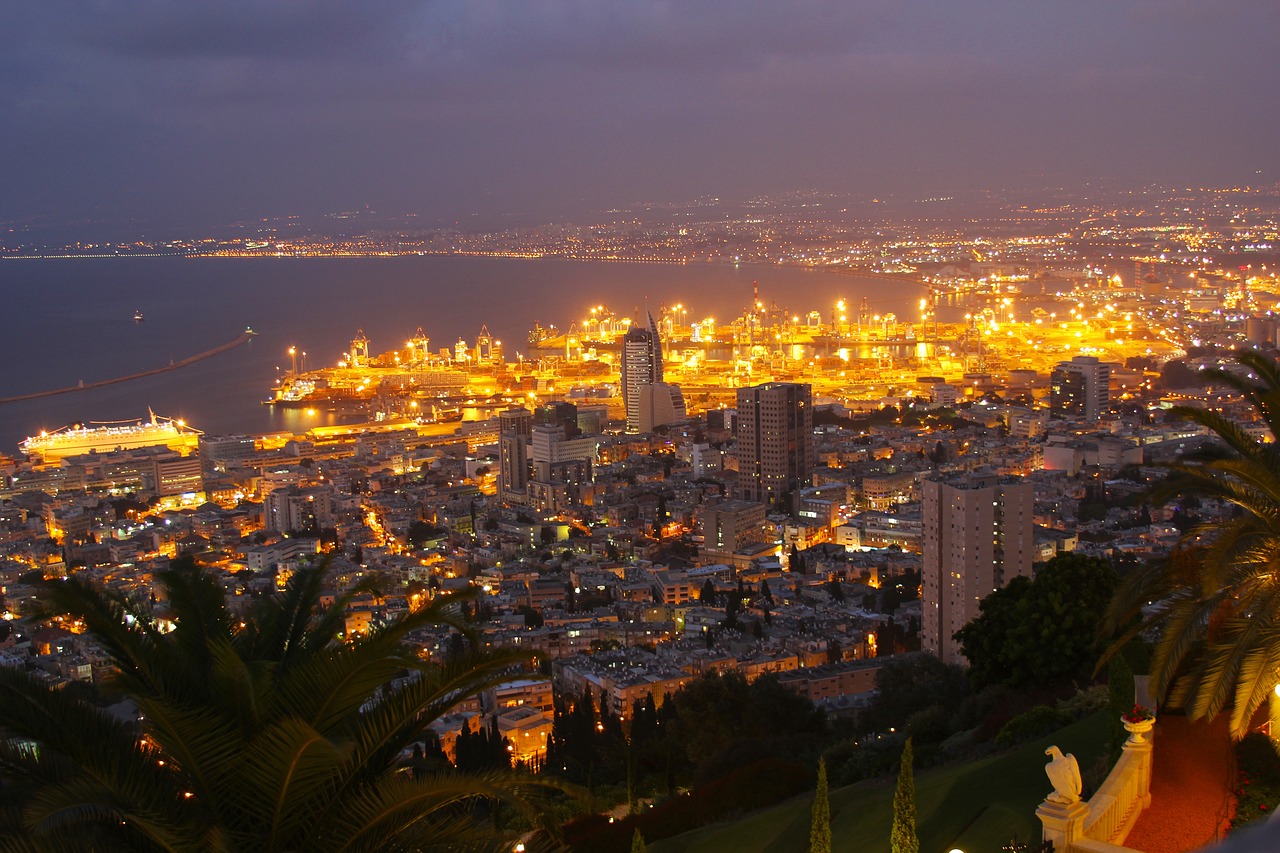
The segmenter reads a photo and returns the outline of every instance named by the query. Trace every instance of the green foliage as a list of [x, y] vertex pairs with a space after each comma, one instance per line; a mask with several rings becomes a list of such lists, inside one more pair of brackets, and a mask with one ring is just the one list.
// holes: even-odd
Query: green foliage
[[471, 820], [477, 798], [502, 800], [533, 815], [532, 781], [509, 772], [474, 775], [431, 772], [426, 761], [402, 761], [424, 737], [428, 724], [458, 702], [504, 680], [523, 656], [505, 653], [472, 656], [440, 667], [403, 653], [403, 641], [410, 632], [456, 621], [458, 596], [441, 596], [418, 612], [401, 616], [353, 643], [336, 643], [351, 597], [372, 590], [354, 589], [327, 608], [319, 604], [324, 581], [322, 569], [298, 571], [283, 594], [262, 600], [242, 619], [230, 613], [218, 576], [187, 560], [155, 576], [177, 627], [167, 634], [153, 619], [148, 602], [125, 598], [76, 578], [48, 585], [49, 599], [58, 612], [78, 616], [118, 668], [115, 687], [138, 704], [144, 732], [64, 692], [51, 689], [22, 670], [0, 667], [0, 761], [5, 783], [5, 807], [0, 810], [0, 847], [20, 843], [22, 849], [235, 850], [267, 851], [416, 848], [431, 844], [467, 843], [503, 850], [508, 844], [489, 826]]
[[832, 843], [829, 795], [825, 761], [820, 759], [818, 767], [818, 780], [811, 813], [810, 846], [810, 853], [831, 853]]
[[1254, 732], [1246, 736], [1235, 745], [1237, 775], [1235, 792], [1237, 801], [1235, 813], [1231, 823], [1231, 830], [1270, 817], [1280, 805], [1280, 756], [1273, 741], [1262, 733]]
[[1004, 748], [1051, 733], [1071, 723], [1074, 718], [1069, 711], [1042, 705], [1016, 716], [1003, 726], [997, 735], [994, 742], [997, 747]]
[[1127, 734], [1120, 717], [1135, 705], [1135, 688], [1132, 668], [1126, 655], [1122, 653], [1114, 656], [1108, 664], [1108, 692], [1110, 713], [1109, 740], [1113, 760], [1118, 758], [1123, 744], [1127, 738]]
[[644, 838], [640, 830], [637, 828], [633, 836], [631, 846], [631, 853], [647, 853], [647, 846], [645, 843]]
[[977, 688], [999, 683], [1021, 688], [1083, 680], [1090, 674], [1099, 656], [1095, 630], [1110, 601], [1117, 580], [1115, 571], [1106, 560], [1064, 553], [1049, 561], [1037, 571], [1034, 579], [1019, 577], [987, 596], [980, 604], [980, 615], [955, 635], [971, 665], [969, 676]]
[[743, 676], [735, 672], [724, 673], [711, 672], [687, 685], [672, 697], [676, 714], [676, 733], [685, 754], [696, 764], [701, 764], [740, 741], [748, 741], [757, 744], [776, 739], [780, 734], [821, 733], [825, 725], [822, 716], [809, 701], [782, 688], [775, 677], [765, 675], [748, 684]]
[[[1179, 407], [1171, 411], [1179, 417], [1210, 429], [1219, 440], [1215, 451], [1174, 464], [1173, 475], [1152, 492], [1153, 503], [1213, 499], [1235, 508], [1228, 520], [1194, 525], [1169, 560], [1151, 563], [1128, 575], [1108, 611], [1103, 631], [1117, 637], [1112, 652], [1147, 629], [1162, 628], [1151, 666], [1153, 692], [1164, 704], [1186, 708], [1191, 719], [1208, 719], [1230, 706], [1232, 732], [1238, 739], [1246, 733], [1249, 719], [1272, 691], [1280, 661], [1280, 445], [1274, 440], [1280, 432], [1280, 368], [1269, 355], [1247, 350], [1237, 354], [1238, 371], [1204, 370], [1201, 378], [1241, 393], [1271, 435], [1260, 437], [1216, 411]], [[1168, 604], [1157, 612], [1144, 614], [1145, 603], [1160, 600]]]
[[946, 739], [951, 733], [952, 710], [941, 705], [934, 705], [913, 714], [906, 720], [904, 728], [908, 735], [912, 737], [913, 741], [930, 744], [939, 743]]
[[425, 547], [427, 543], [435, 539], [443, 538], [448, 532], [443, 528], [439, 528], [422, 520], [415, 520], [409, 525], [406, 535], [406, 540], [413, 548], [418, 549]]
[[625, 847], [637, 829], [652, 843], [723, 818], [773, 804], [806, 790], [812, 782], [811, 774], [799, 764], [774, 758], [766, 758], [736, 770], [728, 776], [697, 787], [690, 792], [673, 796], [651, 809], [616, 821], [601, 814], [587, 815], [564, 825], [564, 842], [576, 853], [612, 853]]
[[887, 659], [877, 674], [876, 680], [877, 694], [866, 714], [866, 726], [872, 730], [884, 731], [902, 724], [918, 712], [935, 707], [957, 707], [972, 691], [961, 668], [947, 665], [930, 654], [897, 655]]
[[905, 743], [900, 762], [900, 768], [893, 803], [893, 816], [890, 840], [891, 853], [919, 853], [919, 845], [916, 829], [916, 813], [915, 790], [913, 771], [913, 754], [912, 741], [909, 737]]

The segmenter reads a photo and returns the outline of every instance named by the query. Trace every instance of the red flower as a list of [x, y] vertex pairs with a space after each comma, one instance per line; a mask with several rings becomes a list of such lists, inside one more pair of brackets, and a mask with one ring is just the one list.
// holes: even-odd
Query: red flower
[[1138, 723], [1154, 717], [1154, 711], [1143, 706], [1135, 704], [1131, 710], [1122, 715], [1125, 721], [1131, 723]]
[[1263, 804], [1259, 804], [1259, 809], [1263, 811], [1266, 811], [1268, 807], [1264, 802]]

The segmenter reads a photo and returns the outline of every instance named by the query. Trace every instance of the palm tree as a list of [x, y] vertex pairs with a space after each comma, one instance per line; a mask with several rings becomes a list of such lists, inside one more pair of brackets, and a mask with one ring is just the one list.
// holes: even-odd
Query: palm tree
[[535, 798], [545, 787], [511, 772], [481, 775], [409, 773], [403, 758], [423, 736], [427, 725], [459, 702], [503, 680], [525, 656], [510, 652], [474, 654], [441, 666], [426, 663], [406, 648], [406, 637], [418, 628], [458, 624], [459, 596], [438, 596], [427, 608], [396, 618], [354, 642], [338, 642], [345, 608], [362, 587], [321, 608], [324, 567], [295, 573], [284, 592], [259, 602], [242, 619], [232, 614], [215, 574], [190, 562], [179, 562], [156, 577], [176, 623], [167, 634], [143, 601], [112, 593], [74, 577], [48, 586], [51, 609], [80, 617], [119, 670], [114, 685], [137, 703], [141, 723], [117, 720], [96, 706], [48, 687], [22, 670], [0, 667], [0, 849], [43, 849], [199, 851], [308, 851], [510, 849], [492, 827], [474, 819], [480, 798], [509, 803], [533, 815]]
[[[1204, 523], [1189, 530], [1168, 560], [1151, 563], [1131, 573], [1119, 587], [1102, 628], [1112, 636], [1120, 635], [1103, 659], [1103, 663], [1137, 634], [1159, 627], [1161, 633], [1152, 658], [1152, 684], [1157, 696], [1166, 697], [1171, 705], [1185, 707], [1193, 719], [1212, 718], [1232, 702], [1230, 725], [1235, 738], [1244, 737], [1250, 719], [1280, 680], [1280, 443], [1280, 368], [1272, 358], [1247, 350], [1236, 357], [1241, 369], [1204, 371], [1213, 381], [1238, 391], [1253, 408], [1270, 435], [1262, 440], [1219, 412], [1186, 407], [1174, 408], [1175, 413], [1210, 430], [1221, 441], [1211, 450], [1172, 465], [1173, 475], [1151, 493], [1158, 502], [1180, 497], [1211, 498], [1236, 508], [1225, 522]], [[1156, 612], [1141, 616], [1144, 604], [1162, 602]]]

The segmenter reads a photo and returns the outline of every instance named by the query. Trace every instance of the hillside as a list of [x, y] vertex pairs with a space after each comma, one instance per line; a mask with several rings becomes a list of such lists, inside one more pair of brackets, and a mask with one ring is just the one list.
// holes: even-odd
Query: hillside
[[[916, 773], [920, 850], [947, 850], [958, 847], [967, 851], [997, 851], [1014, 836], [1023, 841], [1040, 840], [1040, 825], [1034, 810], [1052, 789], [1044, 772], [1044, 750], [1052, 743], [1077, 756], [1083, 770], [1092, 766], [1103, 753], [1107, 730], [1105, 714], [1100, 712], [1075, 723], [1050, 736], [1029, 743], [1014, 751], [971, 762]], [[720, 823], [649, 844], [650, 853], [808, 853], [811, 796], [803, 796], [731, 823]], [[866, 780], [831, 792], [832, 834], [834, 849], [855, 849], [862, 853], [888, 853], [894, 780]]]

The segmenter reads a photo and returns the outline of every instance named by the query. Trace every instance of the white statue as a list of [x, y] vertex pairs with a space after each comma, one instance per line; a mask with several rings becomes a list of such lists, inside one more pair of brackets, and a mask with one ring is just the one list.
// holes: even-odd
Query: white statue
[[1055, 790], [1046, 798], [1047, 802], [1069, 805], [1079, 801], [1082, 788], [1081, 776], [1077, 760], [1072, 754], [1065, 754], [1055, 745], [1048, 748], [1044, 753], [1053, 759], [1045, 766], [1046, 773]]

